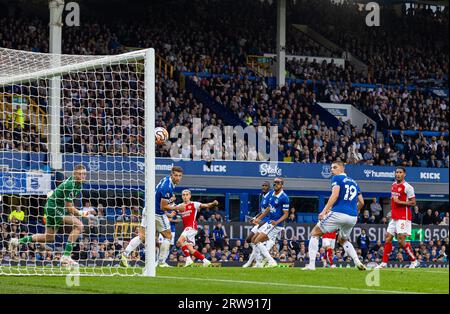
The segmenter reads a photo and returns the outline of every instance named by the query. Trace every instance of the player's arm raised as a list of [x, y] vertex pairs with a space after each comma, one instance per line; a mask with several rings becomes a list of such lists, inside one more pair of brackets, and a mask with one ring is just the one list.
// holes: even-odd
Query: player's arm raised
[[201, 203], [200, 206], [201, 209], [212, 208], [218, 205], [220, 203], [216, 200], [212, 201], [214, 202], [208, 203]]
[[327, 203], [320, 214], [319, 215], [319, 219], [323, 219], [328, 213], [331, 209], [339, 197], [340, 189], [339, 185], [335, 185], [332, 189], [332, 193]]

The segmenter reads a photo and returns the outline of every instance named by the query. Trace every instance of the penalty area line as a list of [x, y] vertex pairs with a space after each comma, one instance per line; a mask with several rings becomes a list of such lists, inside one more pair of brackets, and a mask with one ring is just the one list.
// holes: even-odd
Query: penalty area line
[[209, 281], [226, 283], [237, 284], [244, 284], [272, 286], [282, 286], [294, 288], [313, 288], [324, 289], [337, 290], [350, 291], [373, 292], [383, 293], [406, 294], [426, 294], [428, 293], [420, 292], [403, 291], [393, 290], [370, 289], [360, 288], [350, 288], [335, 286], [314, 285], [298, 284], [280, 283], [266, 282], [254, 281], [234, 280], [224, 279], [204, 278], [188, 277], [166, 276], [156, 276], [156, 278], [162, 278], [182, 280], [201, 281]]

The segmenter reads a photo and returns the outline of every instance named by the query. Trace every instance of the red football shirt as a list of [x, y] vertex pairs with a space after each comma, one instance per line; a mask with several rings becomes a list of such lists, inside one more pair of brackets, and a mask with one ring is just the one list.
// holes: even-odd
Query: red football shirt
[[196, 231], [198, 228], [197, 219], [196, 221], [197, 214], [200, 208], [201, 203], [199, 202], [192, 202], [188, 204], [186, 204], [186, 207], [185, 211], [180, 212], [182, 219], [184, 228], [189, 228], [187, 227], [194, 228]]
[[321, 237], [323, 238], [336, 239], [336, 233], [337, 233], [335, 230], [334, 232], [326, 233]]
[[[391, 197], [397, 197], [401, 201], [406, 201], [415, 198], [415, 194], [414, 189], [410, 184], [405, 181], [401, 183], [393, 182], [391, 189]], [[395, 203], [391, 198], [391, 213], [392, 219], [401, 220], [411, 220], [412, 215], [410, 206], [402, 205]]]

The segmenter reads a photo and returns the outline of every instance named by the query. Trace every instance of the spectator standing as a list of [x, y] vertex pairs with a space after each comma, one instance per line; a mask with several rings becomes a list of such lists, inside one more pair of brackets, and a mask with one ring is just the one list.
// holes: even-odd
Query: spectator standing
[[435, 210], [434, 213], [433, 220], [433, 224], [435, 225], [439, 225], [442, 220], [440, 216], [440, 214], [438, 210]]
[[222, 251], [224, 247], [224, 239], [226, 235], [224, 227], [223, 228], [222, 223], [219, 222], [215, 227], [213, 230], [213, 234], [214, 246], [218, 249], [220, 248]]
[[412, 223], [415, 224], [422, 225], [423, 215], [420, 211], [418, 206], [414, 206], [414, 210], [412, 214]]
[[424, 216], [422, 221], [423, 225], [429, 225], [433, 224], [433, 222], [432, 209], [428, 209], [425, 215]]
[[370, 241], [366, 233], [366, 231], [365, 229], [361, 229], [361, 234], [358, 236], [357, 241], [358, 246], [361, 250], [361, 256], [365, 259], [367, 258], [367, 254], [369, 250], [369, 247]]
[[382, 209], [381, 204], [378, 203], [376, 198], [373, 198], [372, 201], [371, 205], [370, 203], [370, 208], [371, 214], [375, 216], [375, 222], [378, 223], [380, 222], [382, 214]]

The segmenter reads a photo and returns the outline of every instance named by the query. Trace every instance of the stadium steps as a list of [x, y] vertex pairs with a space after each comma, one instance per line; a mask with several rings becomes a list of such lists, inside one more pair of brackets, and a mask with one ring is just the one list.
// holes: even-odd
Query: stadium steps
[[344, 58], [352, 64], [352, 66], [359, 72], [363, 72], [366, 76], [368, 73], [368, 66], [363, 62], [344, 49], [323, 36], [317, 32], [307, 25], [293, 24], [293, 28], [299, 32], [303, 33], [305, 35], [328, 50], [339, 53]]

